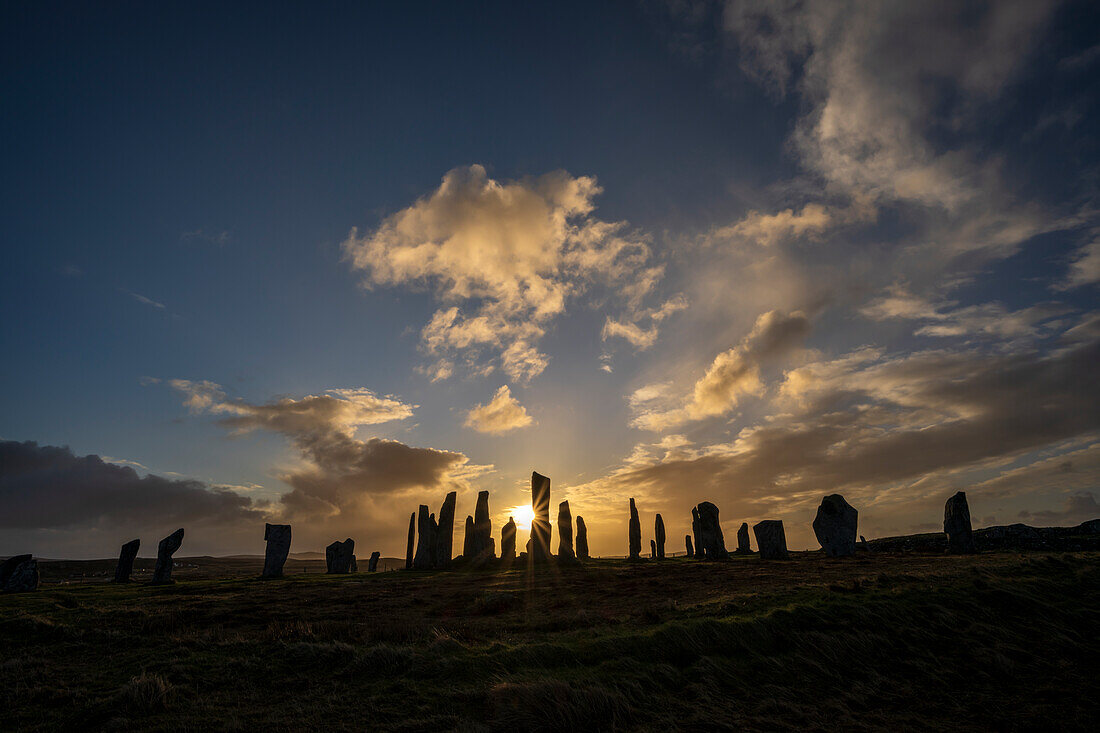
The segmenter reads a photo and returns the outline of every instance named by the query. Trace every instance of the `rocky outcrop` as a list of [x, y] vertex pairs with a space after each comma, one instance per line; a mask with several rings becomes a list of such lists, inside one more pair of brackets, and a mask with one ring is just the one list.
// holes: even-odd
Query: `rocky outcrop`
[[665, 553], [666, 535], [665, 528], [662, 516], [659, 513], [655, 515], [655, 557], [658, 559], [665, 559], [666, 551]]
[[173, 565], [173, 554], [181, 547], [184, 536], [184, 529], [180, 528], [170, 535], [161, 540], [158, 546], [158, 554], [151, 584], [156, 585], [161, 585], [174, 583], [171, 577]]
[[640, 559], [641, 545], [641, 532], [640, 521], [634, 497], [629, 500], [629, 509], [630, 513], [628, 531], [628, 537], [629, 559], [634, 560]]
[[719, 519], [719, 511], [716, 505], [710, 502], [701, 502], [693, 511], [693, 516], [698, 527], [696, 544], [695, 549], [696, 557], [707, 560], [726, 560], [729, 556], [724, 543], [724, 538]]
[[576, 555], [579, 560], [586, 560], [590, 558], [587, 534], [587, 528], [582, 516], [578, 515], [576, 519]]
[[813, 530], [817, 539], [827, 556], [832, 557], [848, 556], [855, 553], [856, 547], [858, 512], [840, 494], [832, 494], [823, 497], [812, 525]]
[[754, 525], [753, 530], [757, 543], [761, 559], [790, 559], [786, 544], [783, 524], [781, 520], [765, 520]]
[[330, 574], [346, 574], [358, 569], [354, 554], [354, 540], [348, 537], [344, 542], [336, 541], [326, 547], [326, 571]]
[[517, 529], [513, 518], [509, 517], [509, 519], [502, 529], [501, 538], [501, 560], [512, 561], [516, 559], [516, 535]]
[[572, 517], [569, 506], [568, 501], [564, 501], [559, 504], [558, 521], [559, 542], [558, 551], [558, 555], [559, 561], [567, 561], [576, 559], [573, 547], [573, 528]]
[[737, 534], [737, 548], [735, 552], [738, 554], [751, 554], [752, 552], [750, 544], [749, 525], [745, 522], [743, 522], [740, 527]]
[[405, 566], [405, 570], [413, 570], [414, 552], [416, 538], [416, 521], [417, 515], [414, 511], [410, 516], [410, 518], [407, 541], [407, 546]]
[[688, 558], [694, 557], [694, 549], [691, 535], [685, 535], [686, 555]]
[[133, 568], [133, 564], [140, 546], [140, 539], [135, 539], [122, 545], [113, 582], [120, 583], [130, 582]]
[[0, 564], [0, 593], [13, 593], [28, 592], [36, 590], [39, 584], [40, 576], [36, 559], [30, 554], [12, 556]]
[[267, 523], [265, 527], [265, 533], [264, 537], [266, 543], [265, 561], [261, 577], [266, 579], [282, 577], [285, 562], [288, 556], [291, 544], [291, 525], [281, 524], [273, 524]]
[[534, 563], [549, 560], [551, 556], [550, 551], [551, 528], [549, 515], [550, 499], [550, 478], [532, 471], [531, 483], [532, 497], [532, 506], [534, 513], [531, 529], [531, 540], [528, 546], [529, 557]]
[[368, 572], [376, 572], [378, 564], [380, 557], [380, 551], [374, 551], [371, 555], [368, 562]]
[[948, 499], [945, 505], [944, 522], [943, 526], [948, 542], [948, 551], [953, 554], [966, 554], [976, 552], [976, 547], [974, 543], [970, 512], [965, 492], [960, 491]]

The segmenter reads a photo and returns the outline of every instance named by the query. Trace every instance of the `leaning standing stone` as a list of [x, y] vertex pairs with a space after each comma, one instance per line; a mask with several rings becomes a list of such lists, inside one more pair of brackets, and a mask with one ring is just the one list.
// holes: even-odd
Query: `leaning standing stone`
[[665, 554], [666, 533], [662, 516], [659, 513], [655, 515], [655, 557], [658, 559], [665, 559]]
[[12, 556], [0, 564], [0, 592], [7, 593], [29, 592], [37, 589], [40, 577], [36, 559], [30, 554]]
[[630, 513], [628, 535], [629, 559], [636, 560], [640, 558], [641, 544], [641, 534], [640, 521], [634, 498], [630, 498], [629, 503]]
[[113, 582], [120, 583], [130, 582], [133, 564], [140, 545], [140, 539], [135, 539], [122, 545], [114, 579]]
[[568, 501], [564, 501], [559, 504], [558, 523], [559, 541], [558, 554], [559, 560], [572, 560], [576, 558], [573, 547], [573, 523]]
[[331, 574], [346, 574], [358, 569], [354, 554], [354, 539], [348, 538], [343, 542], [335, 541], [326, 548], [326, 558], [327, 572]]
[[275, 524], [267, 523], [265, 527], [266, 550], [264, 567], [261, 577], [266, 579], [282, 577], [284, 565], [289, 553], [291, 542], [291, 525]]
[[576, 519], [576, 555], [579, 560], [586, 560], [590, 558], [587, 536], [587, 531], [585, 523], [582, 516], [578, 515]]
[[508, 522], [503, 526], [501, 536], [501, 559], [508, 561], [516, 559], [516, 524], [510, 516]]
[[948, 551], [953, 554], [967, 554], [977, 552], [973, 539], [971, 517], [965, 492], [960, 491], [946, 501], [944, 520], [944, 530], [948, 538]]
[[738, 546], [736, 552], [739, 554], [751, 554], [749, 531], [749, 526], [747, 522], [743, 522], [738, 531], [737, 538]]
[[368, 572], [376, 572], [380, 556], [380, 551], [374, 551], [371, 555], [368, 562]]
[[171, 576], [173, 565], [172, 555], [181, 547], [184, 536], [184, 529], [180, 528], [167, 537], [161, 540], [158, 546], [158, 555], [155, 566], [154, 573], [151, 583], [154, 585], [169, 584], [173, 583]]
[[839, 494], [826, 495], [822, 500], [812, 525], [815, 535], [828, 557], [837, 557], [855, 554], [858, 512]]
[[765, 520], [756, 524], [753, 528], [761, 558], [766, 559], [789, 559], [788, 551], [786, 546], [784, 528], [781, 520]]

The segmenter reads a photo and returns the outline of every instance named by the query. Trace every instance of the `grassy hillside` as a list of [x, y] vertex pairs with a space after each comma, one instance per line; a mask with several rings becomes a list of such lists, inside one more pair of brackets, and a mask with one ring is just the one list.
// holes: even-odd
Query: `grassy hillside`
[[6, 691], [0, 729], [353, 730], [837, 729], [1091, 729], [1100, 717], [1100, 554], [985, 554], [973, 557], [873, 553], [841, 560], [796, 553], [792, 562], [765, 562], [751, 556], [711, 565], [680, 559], [657, 562], [596, 561], [583, 568], [439, 573], [392, 572], [334, 577], [312, 574], [265, 582], [246, 577], [183, 580], [172, 587], [96, 584], [46, 586], [37, 593], [0, 597], [0, 687]]

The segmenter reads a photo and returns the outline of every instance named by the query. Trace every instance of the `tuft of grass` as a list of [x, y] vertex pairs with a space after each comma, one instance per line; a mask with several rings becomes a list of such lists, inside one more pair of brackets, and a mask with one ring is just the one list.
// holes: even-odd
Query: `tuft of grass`
[[118, 690], [116, 697], [119, 706], [132, 715], [148, 715], [166, 710], [169, 703], [169, 697], [173, 688], [161, 675], [145, 673], [133, 677]]

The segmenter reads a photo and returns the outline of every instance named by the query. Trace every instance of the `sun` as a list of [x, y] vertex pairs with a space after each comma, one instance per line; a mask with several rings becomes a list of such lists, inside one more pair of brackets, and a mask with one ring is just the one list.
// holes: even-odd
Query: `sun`
[[534, 509], [529, 505], [512, 506], [509, 510], [509, 514], [513, 518], [518, 529], [529, 530], [534, 517]]

